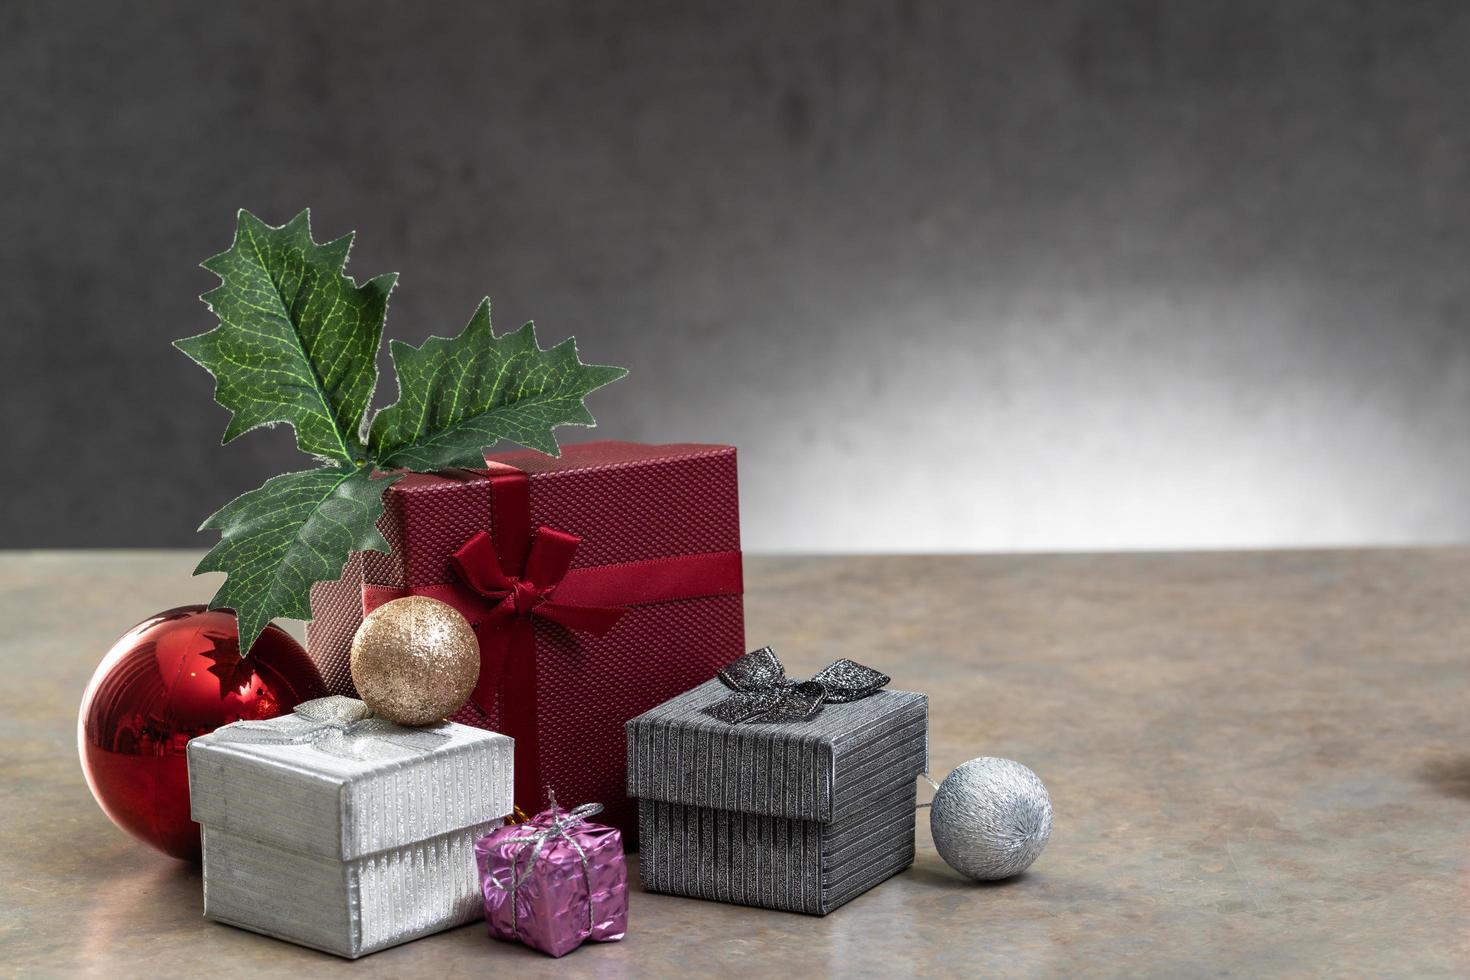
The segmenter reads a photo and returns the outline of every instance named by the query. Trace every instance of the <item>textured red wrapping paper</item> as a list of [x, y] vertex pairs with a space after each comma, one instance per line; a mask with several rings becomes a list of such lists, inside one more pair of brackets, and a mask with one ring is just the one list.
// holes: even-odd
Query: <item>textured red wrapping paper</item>
[[[605, 822], [620, 829], [629, 848], [636, 846], [637, 804], [626, 798], [626, 721], [704, 681], [744, 652], [736, 459], [734, 447], [697, 444], [647, 445], [615, 441], [565, 446], [558, 459], [529, 451], [487, 455], [489, 470], [407, 475], [387, 490], [381, 528], [393, 551], [355, 553], [340, 580], [314, 585], [307, 647], [333, 693], [355, 695], [348, 666], [351, 641], [365, 609], [403, 592], [436, 595], [467, 590], [453, 558], [478, 532], [489, 532], [507, 577], [535, 574], [526, 564], [527, 542], [543, 527], [547, 538], [578, 538], [564, 582], [567, 598], [623, 610], [603, 635], [569, 628], [532, 610], [500, 631], [481, 625], [482, 656], [500, 660], [496, 690], [465, 706], [452, 720], [516, 736], [517, 804], [527, 814], [545, 809], [548, 786], [561, 798], [602, 802]], [[525, 644], [509, 642], [514, 629], [524, 630]], [[564, 598], [552, 589], [550, 602]]]

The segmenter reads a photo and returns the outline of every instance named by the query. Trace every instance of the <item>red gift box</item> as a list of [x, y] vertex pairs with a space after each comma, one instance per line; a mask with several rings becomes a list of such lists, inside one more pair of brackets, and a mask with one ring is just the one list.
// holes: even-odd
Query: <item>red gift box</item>
[[474, 697], [452, 720], [515, 737], [516, 803], [527, 814], [546, 809], [548, 786], [562, 798], [603, 802], [606, 823], [619, 828], [629, 845], [636, 844], [637, 808], [625, 795], [626, 721], [714, 676], [718, 669], [745, 653], [735, 448], [696, 444], [648, 445], [608, 441], [564, 446], [560, 458], [527, 451], [487, 455], [487, 469], [407, 475], [388, 488], [379, 525], [393, 552], [356, 552], [339, 580], [314, 585], [307, 647], [333, 693], [356, 695], [348, 666], [351, 640], [366, 611], [401, 595], [422, 594], [450, 602], [467, 615], [481, 643], [481, 676]]

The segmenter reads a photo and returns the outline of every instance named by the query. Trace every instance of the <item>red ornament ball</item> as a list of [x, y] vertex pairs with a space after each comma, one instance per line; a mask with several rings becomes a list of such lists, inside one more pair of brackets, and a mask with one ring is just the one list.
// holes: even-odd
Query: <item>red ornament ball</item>
[[240, 657], [235, 615], [229, 611], [187, 606], [165, 611], [143, 621], [118, 640], [99, 665], [83, 697], [78, 720], [79, 755], [90, 790], [108, 817], [119, 827], [168, 855], [192, 861], [200, 858], [199, 827], [191, 820], [185, 745], [192, 738], [237, 720], [270, 718], [293, 710], [299, 702], [327, 695], [317, 669], [300, 645], [280, 628], [270, 625], [255, 643], [247, 660]]

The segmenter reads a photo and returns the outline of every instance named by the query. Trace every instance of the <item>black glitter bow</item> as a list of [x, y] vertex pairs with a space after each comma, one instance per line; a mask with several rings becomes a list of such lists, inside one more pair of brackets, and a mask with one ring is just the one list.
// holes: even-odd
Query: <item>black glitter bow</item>
[[846, 703], [872, 696], [889, 683], [890, 677], [848, 659], [836, 660], [803, 683], [786, 678], [784, 668], [772, 649], [768, 646], [747, 654], [722, 669], [716, 676], [735, 693], [704, 709], [705, 713], [733, 725], [745, 722], [786, 722], [807, 720], [819, 713], [824, 703]]

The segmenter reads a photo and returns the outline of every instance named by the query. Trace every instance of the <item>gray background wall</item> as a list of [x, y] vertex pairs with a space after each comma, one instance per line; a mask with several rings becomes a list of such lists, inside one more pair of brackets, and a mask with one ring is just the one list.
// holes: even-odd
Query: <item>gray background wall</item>
[[212, 325], [196, 296], [214, 282], [196, 263], [228, 245], [237, 206], [279, 223], [309, 204], [320, 238], [358, 230], [351, 272], [402, 271], [387, 333], [410, 341], [456, 331], [488, 291], [501, 329], [535, 317], [545, 343], [576, 333], [588, 359], [629, 365], [632, 378], [593, 397], [602, 437], [733, 442], [741, 446], [746, 543], [763, 550], [1092, 549], [1450, 541], [1470, 538], [1470, 147], [1470, 7], [1458, 2], [1068, 0], [1044, 3], [226, 3], [61, 1], [0, 6], [0, 319], [6, 342], [0, 397], [8, 446], [0, 545], [199, 546], [195, 524], [224, 500], [297, 463], [286, 432], [255, 433], [224, 449], [209, 379], [167, 343]]

